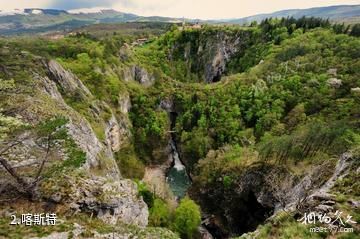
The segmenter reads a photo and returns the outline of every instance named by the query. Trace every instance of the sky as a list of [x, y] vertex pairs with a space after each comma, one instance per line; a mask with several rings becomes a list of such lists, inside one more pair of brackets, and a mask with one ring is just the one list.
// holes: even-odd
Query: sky
[[360, 0], [0, 0], [0, 10], [11, 10], [17, 8], [48, 8], [69, 10], [83, 8], [96, 8], [113, 9], [125, 12], [132, 13], [144, 16], [157, 16], [180, 17], [208, 19], [238, 18], [263, 13], [268, 13], [280, 10], [299, 8], [307, 8], [323, 6], [360, 4]]

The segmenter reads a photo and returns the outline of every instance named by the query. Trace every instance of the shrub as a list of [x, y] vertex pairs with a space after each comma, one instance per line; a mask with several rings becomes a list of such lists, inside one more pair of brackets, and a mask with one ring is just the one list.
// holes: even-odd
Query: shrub
[[143, 197], [144, 202], [146, 203], [149, 208], [153, 207], [154, 203], [154, 196], [143, 182], [137, 181], [138, 193], [138, 195]]
[[168, 226], [170, 221], [171, 213], [169, 206], [162, 200], [157, 198], [157, 199], [154, 200], [153, 205], [150, 209], [149, 212], [150, 213], [149, 218], [149, 222], [151, 226], [159, 227], [164, 227]]
[[173, 227], [184, 238], [193, 238], [194, 235], [197, 229], [201, 222], [201, 219], [200, 208], [195, 202], [188, 198], [183, 198], [185, 199], [182, 199], [178, 208], [176, 209], [175, 214], [175, 219]]

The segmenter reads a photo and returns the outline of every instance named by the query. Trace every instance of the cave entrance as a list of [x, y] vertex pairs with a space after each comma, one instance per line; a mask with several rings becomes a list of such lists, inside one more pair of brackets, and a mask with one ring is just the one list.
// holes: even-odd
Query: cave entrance
[[220, 72], [217, 72], [217, 73], [213, 78], [211, 82], [211, 83], [215, 83], [221, 81], [222, 75]]
[[234, 203], [229, 213], [230, 215], [231, 221], [229, 224], [231, 232], [239, 235], [256, 230], [257, 226], [263, 223], [266, 219], [272, 215], [274, 208], [270, 207], [264, 206], [258, 202], [256, 196], [252, 191], [247, 191], [249, 192], [243, 194], [238, 200], [234, 200]]

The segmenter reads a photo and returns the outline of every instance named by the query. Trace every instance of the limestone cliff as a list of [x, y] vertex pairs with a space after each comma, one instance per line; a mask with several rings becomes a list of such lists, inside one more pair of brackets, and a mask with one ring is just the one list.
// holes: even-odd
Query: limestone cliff
[[[88, 173], [90, 179], [76, 186], [73, 193], [77, 195], [86, 195], [73, 197], [70, 193], [70, 198], [78, 205], [77, 209], [94, 211], [99, 217], [110, 223], [115, 223], [120, 220], [126, 223], [147, 226], [147, 221], [148, 213], [146, 204], [137, 196], [137, 190], [135, 184], [129, 180], [121, 179], [120, 171], [113, 157], [113, 153], [119, 150], [123, 141], [127, 140], [129, 136], [128, 119], [123, 115], [123, 121], [118, 121], [112, 112], [109, 120], [105, 122], [106, 127], [104, 128], [106, 139], [104, 143], [100, 142], [94, 133], [90, 125], [85, 119], [74, 112], [73, 114], [77, 115], [80, 122], [70, 123], [68, 127], [70, 133], [78, 144], [87, 154], [87, 164], [84, 166]], [[90, 92], [81, 82], [78, 78], [71, 73], [65, 70], [58, 64], [54, 61], [50, 61], [48, 65], [49, 74], [67, 94], [75, 92], [79, 93], [85, 97], [85, 100], [93, 100]], [[51, 95], [56, 96], [55, 100], [62, 103], [64, 108], [72, 109], [64, 103], [61, 96], [49, 81], [45, 81], [45, 85], [51, 86]], [[92, 173], [92, 169], [100, 168], [102, 172], [101, 177], [94, 177]], [[109, 108], [105, 102], [95, 102], [94, 105], [104, 105]], [[102, 195], [101, 200], [93, 195], [95, 191], [95, 195]], [[122, 106], [122, 111], [126, 114], [127, 109]]]
[[[148, 207], [138, 194], [136, 184], [129, 180], [123, 179], [112, 153], [119, 149], [123, 142], [127, 141], [130, 133], [129, 122], [127, 117], [128, 105], [127, 98], [119, 106], [122, 116], [116, 117], [112, 110], [106, 103], [95, 100], [93, 96], [83, 83], [73, 74], [65, 69], [53, 59], [42, 64], [46, 74], [41, 71], [33, 72], [32, 78], [34, 83], [32, 95], [26, 95], [26, 102], [34, 102], [18, 113], [25, 122], [37, 122], [45, 118], [61, 115], [65, 116], [68, 120], [66, 127], [69, 134], [76, 144], [86, 155], [86, 161], [79, 169], [69, 172], [61, 178], [48, 178], [41, 183], [38, 189], [41, 197], [52, 202], [75, 212], [87, 212], [98, 217], [105, 222], [114, 224], [118, 222], [146, 227], [148, 221]], [[85, 117], [65, 102], [67, 98], [75, 96], [80, 96], [76, 99], [80, 102], [86, 102], [90, 104], [88, 117]], [[101, 141], [95, 133], [89, 120], [99, 122], [106, 137]], [[109, 119], [100, 116], [107, 109], [110, 113]], [[65, 152], [61, 156], [64, 161], [67, 156]], [[22, 95], [18, 94], [18, 101], [22, 100]], [[35, 170], [36, 164], [28, 169]]]
[[210, 83], [220, 81], [227, 69], [227, 63], [237, 54], [242, 54], [246, 46], [250, 44], [251, 32], [245, 31], [237, 31], [230, 34], [224, 31], [220, 30], [210, 33], [200, 30], [194, 30], [196, 31], [183, 32], [183, 40], [182, 38], [174, 44], [169, 53], [169, 61], [175, 61], [179, 59], [184, 60], [190, 72], [198, 75], [200, 79], [207, 83]]

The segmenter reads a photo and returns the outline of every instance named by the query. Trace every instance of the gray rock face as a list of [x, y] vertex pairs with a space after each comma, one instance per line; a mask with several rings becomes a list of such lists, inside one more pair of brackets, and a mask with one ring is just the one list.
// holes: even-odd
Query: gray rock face
[[173, 60], [174, 56], [181, 54], [187, 63], [192, 74], [196, 74], [207, 83], [219, 82], [226, 70], [227, 64], [233, 56], [244, 49], [244, 45], [247, 44], [250, 34], [244, 30], [232, 35], [220, 31], [209, 36], [196, 35], [192, 36], [198, 39], [195, 41], [190, 41], [183, 44], [179, 43], [174, 45], [168, 56], [169, 60]]
[[125, 81], [132, 81], [130, 80], [136, 81], [143, 85], [147, 87], [152, 86], [155, 81], [155, 79], [153, 75], [148, 73], [149, 72], [145, 69], [137, 65], [136, 65], [129, 68], [125, 68], [123, 71], [123, 76]]
[[342, 85], [342, 80], [335, 78], [330, 78], [327, 82], [327, 84], [334, 88], [340, 88]]
[[111, 180], [100, 177], [97, 178], [87, 179], [80, 182], [72, 182], [72, 192], [70, 195], [71, 206], [74, 210], [85, 211], [93, 213], [99, 218], [107, 223], [115, 224], [119, 221], [128, 224], [132, 224], [144, 227], [148, 224], [148, 209], [146, 204], [138, 194], [136, 185], [130, 180], [123, 179], [121, 180]]
[[206, 63], [205, 74], [205, 80], [208, 84], [209, 83], [215, 82], [221, 80], [221, 78], [226, 69], [226, 64], [230, 59], [230, 57], [238, 51], [237, 45], [238, 45], [240, 41], [238, 37], [234, 41], [231, 39], [226, 38], [224, 39], [223, 39], [217, 44], [216, 49], [216, 53], [211, 62]]
[[81, 97], [87, 97], [91, 96], [91, 93], [75, 75], [69, 71], [65, 70], [58, 62], [54, 60], [50, 60], [47, 64], [47, 68], [49, 72], [49, 77], [57, 83], [60, 87], [63, 93], [68, 94], [80, 94]]
[[118, 104], [119, 104], [120, 109], [121, 113], [126, 114], [130, 111], [131, 107], [131, 101], [128, 93], [124, 94], [123, 94], [119, 96]]
[[145, 86], [151, 86], [154, 82], [155, 80], [153, 76], [148, 73], [145, 69], [138, 66], [134, 66], [133, 71], [134, 69], [134, 79], [140, 83], [141, 84]]
[[[38, 77], [42, 91], [53, 99], [56, 103], [59, 110], [65, 114], [69, 118], [68, 131], [80, 149], [86, 153], [86, 162], [82, 169], [86, 173], [81, 178], [70, 176], [68, 178], [71, 187], [69, 195], [64, 195], [54, 194], [51, 198], [71, 206], [74, 210], [87, 211], [94, 213], [101, 219], [109, 223], [115, 223], [118, 221], [128, 224], [133, 224], [141, 226], [146, 226], [148, 222], [148, 211], [147, 206], [142, 199], [138, 197], [137, 186], [130, 180], [121, 179], [121, 174], [113, 156], [113, 152], [119, 149], [124, 140], [128, 137], [130, 127], [126, 123], [128, 119], [125, 113], [129, 108], [129, 103], [124, 103], [123, 109], [124, 113], [122, 120], [117, 120], [113, 114], [110, 119], [106, 124], [105, 129], [106, 140], [105, 144], [99, 141], [87, 120], [65, 103], [58, 89], [58, 87], [68, 92], [83, 92], [80, 94], [88, 99], [92, 97], [88, 89], [72, 74], [63, 69], [58, 63], [51, 61], [47, 64], [51, 80], [47, 77]], [[97, 104], [93, 104], [95, 115], [102, 110], [104, 102], [100, 102]], [[97, 170], [101, 167], [102, 173], [98, 176], [94, 176], [93, 170]]]
[[121, 144], [120, 143], [120, 134], [121, 134], [119, 126], [114, 116], [112, 116], [108, 123], [105, 131], [106, 137], [108, 143], [111, 147], [112, 151], [115, 152], [119, 151], [120, 149]]
[[130, 122], [126, 114], [120, 117], [121, 118], [118, 122], [117, 120], [114, 115], [113, 115], [109, 121], [108, 122], [105, 131], [107, 142], [110, 146], [113, 152], [118, 152], [124, 144], [128, 142], [129, 138], [131, 137], [130, 126]]
[[[216, 187], [207, 189], [200, 192], [200, 196], [204, 201], [202, 209], [207, 211], [207, 208], [217, 208], [222, 210], [221, 215], [224, 215], [229, 226], [235, 230], [240, 230], [233, 233], [242, 233], [243, 226], [248, 230], [255, 229], [258, 224], [263, 222], [266, 218], [276, 214], [279, 211], [293, 211], [312, 208], [314, 210], [326, 212], [332, 211], [335, 201], [333, 195], [329, 194], [330, 189], [335, 185], [335, 181], [346, 176], [353, 161], [352, 157], [350, 153], [345, 153], [340, 156], [334, 171], [333, 171], [329, 165], [320, 165], [314, 168], [301, 177], [292, 174], [285, 168], [277, 166], [255, 167], [251, 167], [245, 170], [243, 174], [234, 182], [232, 187], [224, 195], [223, 191], [216, 191]], [[222, 185], [222, 181], [217, 182]], [[245, 222], [242, 218], [246, 218]]]
[[[46, 93], [56, 101], [59, 107], [68, 112], [69, 120], [70, 120], [67, 126], [69, 134], [71, 135], [81, 150], [82, 150], [86, 153], [87, 161], [84, 167], [88, 169], [96, 167], [99, 165], [99, 155], [104, 149], [104, 147], [98, 139], [92, 129], [89, 123], [74, 110], [66, 104], [58, 90], [56, 84], [47, 77], [40, 78], [42, 82], [43, 90]], [[67, 75], [66, 73], [63, 75]]]
[[119, 96], [118, 105], [121, 113], [115, 117], [113, 113], [112, 116], [108, 122], [107, 121], [105, 132], [106, 136], [107, 144], [110, 145], [113, 152], [118, 152], [124, 144], [128, 143], [132, 135], [130, 130], [132, 126], [129, 118], [128, 113], [131, 107], [131, 103], [130, 98], [128, 93], [125, 93]]
[[159, 108], [164, 110], [169, 113], [174, 112], [176, 112], [174, 104], [172, 100], [170, 99], [165, 99], [161, 100], [161, 101], [159, 105]]

